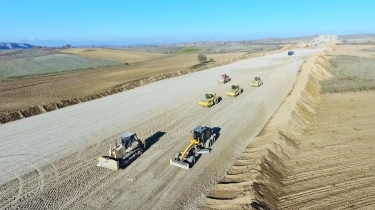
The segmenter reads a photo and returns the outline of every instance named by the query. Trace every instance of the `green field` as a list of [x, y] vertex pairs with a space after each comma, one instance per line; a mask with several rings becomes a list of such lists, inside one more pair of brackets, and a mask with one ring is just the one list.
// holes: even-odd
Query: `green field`
[[194, 53], [201, 52], [205, 50], [204, 48], [194, 47], [185, 47], [181, 49], [176, 52], [177, 53]]
[[8, 79], [11, 78], [29, 76], [34, 75], [51, 74], [79, 70], [110, 66], [117, 65], [121, 65], [121, 63], [117, 62], [99, 59], [88, 58], [75, 55], [61, 54], [55, 50], [22, 50], [18, 51], [14, 51], [7, 53], [0, 53], [0, 80]]
[[350, 92], [366, 90], [375, 90], [375, 58], [371, 58], [354, 56], [344, 55], [333, 57], [332, 61], [332, 65], [329, 70], [329, 71], [335, 76], [327, 80], [321, 82], [323, 92], [325, 93], [346, 92]]

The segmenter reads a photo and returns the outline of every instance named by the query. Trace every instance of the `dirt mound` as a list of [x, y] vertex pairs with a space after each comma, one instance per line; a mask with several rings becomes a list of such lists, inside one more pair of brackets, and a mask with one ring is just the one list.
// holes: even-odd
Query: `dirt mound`
[[33, 107], [29, 107], [23, 110], [21, 110], [21, 115], [22, 113], [23, 117], [28, 117], [40, 114], [46, 112], [42, 106], [35, 106]]
[[294, 46], [296, 45], [290, 44], [288, 44], [284, 46], [279, 50], [283, 51], [290, 50], [296, 47]]
[[52, 111], [58, 109], [57, 104], [58, 103], [50, 103], [43, 105], [43, 107], [47, 112]]
[[216, 187], [214, 191], [206, 198], [207, 206], [203, 209], [246, 209], [252, 207], [262, 209], [276, 209], [277, 201], [277, 197], [282, 190], [283, 184], [280, 182], [282, 174], [286, 172], [285, 167], [282, 161], [285, 158], [293, 151], [295, 146], [288, 137], [281, 133], [270, 134], [255, 138], [253, 143], [246, 150], [236, 161], [225, 177]]
[[79, 99], [77, 98], [72, 98], [74, 99], [61, 100], [58, 104], [57, 102], [57, 107], [60, 108], [66, 107], [69, 106], [80, 103]]
[[312, 123], [315, 118], [315, 109], [321, 98], [319, 81], [332, 76], [325, 70], [324, 66], [328, 64], [328, 59], [324, 54], [319, 54], [308, 59], [301, 67], [302, 70], [294, 87], [291, 93], [285, 100], [274, 116], [267, 124], [261, 133], [237, 160], [221, 181], [206, 199], [206, 204], [203, 209], [211, 210], [226, 209], [277, 209], [279, 204], [279, 198], [283, 193], [284, 184], [282, 181], [284, 176], [288, 174], [284, 161], [289, 159], [290, 155], [296, 152], [298, 148], [296, 141]]
[[306, 47], [307, 44], [304, 42], [300, 42], [296, 44], [296, 47], [301, 47], [299, 48], [303, 47]]

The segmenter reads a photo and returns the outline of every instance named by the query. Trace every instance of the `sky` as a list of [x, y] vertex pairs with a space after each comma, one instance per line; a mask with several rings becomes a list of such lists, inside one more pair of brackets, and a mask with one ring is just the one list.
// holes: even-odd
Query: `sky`
[[75, 44], [106, 44], [110, 45], [151, 44], [202, 41], [224, 41], [247, 40], [274, 37], [284, 38], [323, 34], [364, 34], [375, 33], [375, 0], [369, 0], [277, 0], [142, 0], [18, 0], [1, 0], [0, 25], [0, 42], [11, 42], [42, 43], [46, 45], [60, 45], [66, 43]]

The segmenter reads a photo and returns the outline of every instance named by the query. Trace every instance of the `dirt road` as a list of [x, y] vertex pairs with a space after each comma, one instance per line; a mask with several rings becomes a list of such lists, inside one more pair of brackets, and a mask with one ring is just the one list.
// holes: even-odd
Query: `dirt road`
[[[25, 119], [8, 123], [0, 126], [0, 163], [0, 207], [36, 209], [48, 208], [101, 209], [189, 209], [196, 208], [204, 203], [204, 196], [224, 173], [234, 159], [251, 141], [277, 109], [292, 87], [299, 67], [307, 57], [320, 52], [322, 48], [317, 49], [295, 50], [295, 56], [288, 57], [286, 52], [241, 61], [233, 64], [182, 76], [163, 80], [121, 93]], [[123, 131], [135, 131], [141, 139], [146, 139], [146, 152], [126, 169], [115, 172], [96, 167], [96, 157], [107, 154], [108, 147]], [[211, 154], [202, 156], [191, 170], [183, 170], [169, 165], [169, 159], [188, 144], [189, 131], [198, 125], [219, 127], [221, 134], [213, 146]], [[223, 96], [223, 101], [211, 108], [198, 107], [198, 102], [208, 90]], [[231, 84], [238, 84], [244, 88], [244, 93], [237, 98], [227, 98], [225, 94]], [[233, 78], [230, 83], [223, 85], [216, 82], [221, 73], [227, 73]], [[257, 89], [249, 86], [254, 76], [260, 76], [265, 84]]]

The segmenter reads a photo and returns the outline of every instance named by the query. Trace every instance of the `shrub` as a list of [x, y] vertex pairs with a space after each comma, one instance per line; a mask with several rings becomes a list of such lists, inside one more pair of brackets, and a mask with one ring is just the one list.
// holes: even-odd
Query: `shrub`
[[203, 54], [199, 54], [197, 59], [198, 59], [199, 62], [202, 63], [207, 61], [207, 56]]

